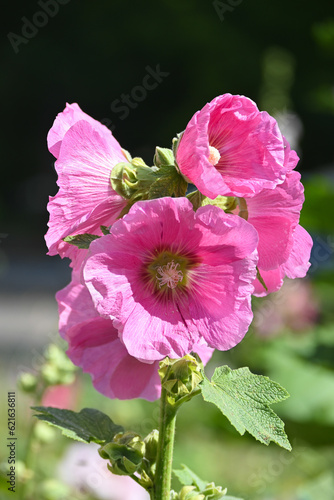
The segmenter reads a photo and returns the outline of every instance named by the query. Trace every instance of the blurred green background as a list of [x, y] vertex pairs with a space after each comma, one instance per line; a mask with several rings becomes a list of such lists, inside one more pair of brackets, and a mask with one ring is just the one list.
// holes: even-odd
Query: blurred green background
[[[2, 6], [1, 71], [0, 86], [2, 111], [0, 142], [2, 163], [0, 189], [0, 251], [1, 375], [4, 394], [15, 389], [16, 375], [25, 370], [34, 370], [42, 359], [43, 348], [57, 336], [57, 310], [53, 294], [70, 280], [68, 263], [45, 255], [44, 235], [48, 218], [46, 207], [48, 196], [56, 193], [56, 177], [51, 156], [46, 148], [46, 135], [57, 113], [63, 110], [66, 102], [77, 102], [83, 110], [109, 127], [124, 148], [151, 163], [156, 144], [168, 148], [175, 133], [183, 130], [193, 113], [214, 97], [222, 93], [243, 94], [255, 100], [260, 108], [274, 115], [300, 159], [298, 168], [302, 174], [306, 197], [301, 222], [315, 240], [309, 279], [284, 285], [282, 292], [262, 300], [254, 300], [255, 316], [254, 324], [243, 342], [228, 353], [216, 353], [207, 371], [212, 372], [215, 365], [226, 363], [233, 367], [249, 365], [253, 371], [269, 375], [288, 389], [292, 398], [274, 408], [284, 420], [293, 448], [291, 455], [270, 444], [269, 449], [246, 436], [240, 437], [216, 409], [195, 399], [180, 411], [174, 464], [185, 463], [205, 478], [228, 487], [229, 494], [253, 500], [334, 500], [334, 225], [334, 9], [332, 1], [305, 2], [250, 0], [233, 1], [165, 0], [158, 2], [47, 0], [19, 0]], [[139, 401], [122, 402], [110, 401], [93, 391], [89, 378], [78, 374], [69, 404], [74, 409], [96, 405], [118, 422], [127, 424], [144, 433], [157, 425], [157, 405]], [[40, 439], [36, 464], [36, 477], [41, 485], [58, 475], [57, 465], [63, 458], [69, 443], [56, 432], [56, 440]], [[17, 392], [19, 433], [18, 458], [22, 459], [31, 417], [29, 397]], [[42, 500], [91, 500], [86, 487], [65, 491], [41, 487], [37, 496]], [[140, 90], [146, 74], [160, 72], [155, 88]], [[1, 435], [6, 435], [5, 406], [1, 405]], [[0, 460], [7, 460], [4, 439], [0, 449]], [[0, 499], [12, 498], [2, 486]]]

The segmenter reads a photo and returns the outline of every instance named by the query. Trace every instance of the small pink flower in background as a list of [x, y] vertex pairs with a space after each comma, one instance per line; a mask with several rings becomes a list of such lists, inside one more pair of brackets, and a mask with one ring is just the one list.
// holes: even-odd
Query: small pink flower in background
[[159, 360], [165, 357], [178, 358], [190, 352], [203, 339], [209, 346], [222, 350], [230, 349], [242, 340], [252, 319], [250, 299], [256, 274], [258, 236], [253, 227], [241, 218], [231, 214], [227, 214], [217, 207], [205, 206], [194, 212], [191, 203], [185, 198], [161, 198], [154, 200], [137, 202], [126, 215], [112, 226], [110, 235], [104, 236], [91, 244], [88, 258], [83, 271], [84, 278], [98, 312], [104, 317], [112, 319], [129, 354], [143, 360]]
[[47, 388], [44, 394], [41, 402], [42, 406], [50, 406], [58, 408], [63, 408], [75, 410], [77, 405], [79, 391], [78, 390], [78, 385], [75, 381], [75, 383], [67, 385], [58, 385], [52, 386]]
[[75, 443], [68, 447], [62, 461], [58, 467], [58, 475], [59, 479], [74, 488], [76, 493], [87, 493], [95, 496], [93, 497], [100, 500], [149, 500], [149, 494], [130, 477], [114, 475], [107, 468], [107, 461], [101, 458], [98, 453], [98, 445], [94, 443]]
[[201, 193], [213, 199], [219, 195], [247, 197], [253, 196], [264, 188], [272, 189], [284, 181], [286, 170], [284, 163], [284, 140], [276, 121], [268, 113], [259, 111], [255, 103], [247, 97], [237, 95], [225, 94], [215, 98], [194, 115], [188, 124], [177, 148], [176, 158], [178, 166], [182, 174], [197, 187]]
[[259, 334], [264, 336], [275, 335], [285, 328], [289, 328], [297, 332], [306, 330], [314, 325], [319, 315], [319, 306], [310, 283], [306, 281], [300, 280], [291, 281], [287, 280], [277, 294], [264, 300], [254, 314], [254, 325], [256, 330]]
[[110, 183], [110, 172], [115, 165], [126, 160], [119, 144], [105, 126], [83, 113], [77, 104], [67, 105], [65, 110], [58, 115], [48, 135], [48, 145], [50, 150], [57, 158], [55, 165], [58, 176], [59, 191], [54, 197], [50, 197], [48, 208], [50, 214], [49, 229], [45, 237], [50, 256], [59, 253], [62, 257], [67, 256], [75, 260], [80, 250], [62, 241], [65, 236], [89, 232], [96, 234], [102, 234], [100, 230], [101, 225], [109, 226], [115, 221], [126, 204], [125, 200], [112, 189]]
[[[161, 385], [158, 373], [159, 362], [144, 363], [129, 355], [110, 319], [99, 316], [95, 309], [90, 295], [86, 287], [77, 282], [73, 281], [66, 287], [57, 293], [56, 297], [58, 302], [60, 316], [59, 327], [60, 335], [70, 344], [67, 354], [73, 363], [91, 375], [94, 387], [107, 397], [122, 399], [142, 398], [152, 401], [160, 397]], [[192, 348], [200, 357], [205, 365], [211, 357], [213, 350], [204, 343], [200, 342]]]

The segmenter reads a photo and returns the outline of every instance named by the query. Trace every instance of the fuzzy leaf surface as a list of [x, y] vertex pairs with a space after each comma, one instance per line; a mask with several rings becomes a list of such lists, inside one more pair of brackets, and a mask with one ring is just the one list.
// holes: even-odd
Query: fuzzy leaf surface
[[215, 404], [242, 436], [246, 430], [260, 442], [267, 445], [272, 441], [288, 450], [292, 449], [284, 430], [284, 423], [268, 405], [285, 400], [289, 395], [286, 390], [277, 383], [264, 376], [251, 373], [248, 367], [231, 370], [227, 365], [215, 369], [211, 382], [205, 377], [200, 386], [204, 400]]
[[72, 439], [85, 442], [94, 442], [100, 444], [105, 443], [109, 443], [117, 433], [124, 431], [123, 427], [116, 424], [105, 414], [95, 409], [85, 408], [78, 413], [71, 410], [62, 409], [51, 407], [36, 406], [31, 408], [40, 413], [34, 415], [39, 419], [61, 429], [63, 434]]

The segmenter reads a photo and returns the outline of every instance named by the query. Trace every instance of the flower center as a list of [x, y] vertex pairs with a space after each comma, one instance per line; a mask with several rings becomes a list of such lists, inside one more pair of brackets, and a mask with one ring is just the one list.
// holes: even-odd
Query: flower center
[[215, 147], [211, 146], [209, 146], [209, 155], [208, 160], [211, 165], [215, 166], [219, 161], [221, 157], [220, 153], [219, 152]]
[[157, 267], [156, 279], [158, 280], [160, 289], [164, 285], [172, 289], [176, 288], [178, 283], [183, 280], [183, 275], [182, 271], [178, 269], [179, 263], [174, 264], [174, 259], [165, 265]]
[[143, 267], [143, 277], [145, 281], [151, 287], [151, 290], [161, 296], [184, 292], [189, 282], [189, 272], [196, 264], [190, 256], [183, 254], [183, 252], [166, 249], [157, 249], [148, 255]]

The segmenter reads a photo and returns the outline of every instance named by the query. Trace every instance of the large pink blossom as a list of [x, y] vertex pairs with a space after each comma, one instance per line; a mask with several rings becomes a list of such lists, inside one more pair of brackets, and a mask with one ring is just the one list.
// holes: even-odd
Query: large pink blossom
[[55, 165], [58, 176], [59, 191], [54, 197], [50, 197], [48, 208], [50, 214], [49, 229], [45, 237], [50, 256], [59, 253], [62, 257], [67, 256], [73, 259], [79, 253], [77, 248], [63, 242], [63, 238], [70, 235], [88, 232], [101, 235], [100, 225], [109, 226], [115, 221], [126, 204], [126, 200], [121, 197], [110, 187], [110, 172], [117, 163], [125, 161], [125, 157], [119, 144], [106, 127], [81, 111], [77, 104], [67, 105], [65, 110], [58, 115], [48, 135], [48, 145], [50, 150], [57, 158]]
[[[118, 333], [110, 319], [101, 317], [95, 309], [90, 295], [86, 287], [74, 279], [67, 287], [57, 293], [56, 297], [58, 302], [59, 312], [59, 329], [61, 336], [69, 343], [68, 355], [74, 364], [81, 367], [83, 371], [89, 373], [92, 377], [93, 384], [98, 391], [108, 397], [121, 399], [144, 398], [148, 400], [155, 400], [160, 396], [161, 386], [158, 373], [159, 363], [155, 361], [150, 363], [145, 363], [129, 355], [125, 347], [118, 337]], [[213, 350], [203, 341], [194, 346], [194, 351], [198, 353], [204, 364], [210, 359]]]
[[284, 163], [284, 140], [276, 121], [268, 113], [259, 111], [255, 103], [248, 98], [238, 95], [225, 94], [215, 98], [194, 115], [188, 124], [183, 134], [177, 149], [176, 158], [178, 166], [182, 174], [199, 189], [201, 193], [213, 199], [219, 195], [230, 196], [253, 196], [264, 188], [271, 189], [284, 181], [286, 170]]
[[194, 212], [190, 203], [186, 198], [163, 198], [149, 201], [137, 202], [126, 216], [112, 225], [111, 234], [94, 241], [90, 247], [90, 254], [83, 270], [84, 278], [97, 310], [101, 315], [112, 319], [130, 355], [145, 360], [161, 359], [166, 356], [177, 359], [190, 352], [202, 338], [212, 347], [224, 350], [232, 348], [243, 338], [252, 319], [250, 299], [256, 274], [258, 236], [253, 227], [241, 218], [224, 212], [215, 206], [205, 206]]

